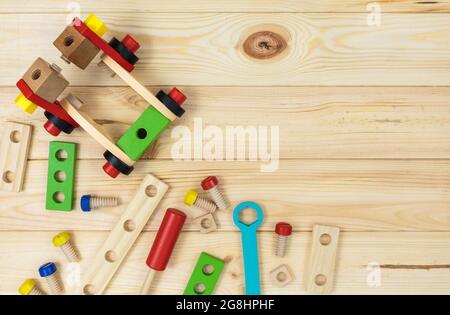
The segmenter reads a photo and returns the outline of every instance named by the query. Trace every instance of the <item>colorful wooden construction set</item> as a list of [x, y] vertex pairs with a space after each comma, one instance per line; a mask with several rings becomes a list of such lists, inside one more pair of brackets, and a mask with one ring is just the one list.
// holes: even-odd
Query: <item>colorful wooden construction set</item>
[[[150, 104], [147, 108], [116, 142], [91, 118], [83, 110], [84, 102], [72, 94], [59, 98], [70, 83], [61, 74], [61, 68], [39, 57], [16, 84], [20, 92], [15, 103], [30, 115], [40, 106], [47, 120], [43, 127], [49, 134], [56, 137], [62, 132], [69, 134], [75, 129], [80, 127], [105, 148], [104, 157], [106, 161], [102, 169], [113, 179], [120, 174], [129, 175], [133, 170], [133, 165], [168, 126], [185, 112], [181, 106], [186, 99], [185, 95], [175, 87], [168, 94], [161, 90], [155, 96], [134, 78], [131, 73], [139, 59], [136, 54], [141, 45], [131, 36], [127, 35], [120, 41], [114, 37], [107, 43], [102, 37], [109, 30], [96, 16], [90, 15], [84, 22], [77, 18], [57, 37], [53, 44], [62, 53], [61, 58], [68, 63], [72, 63], [81, 69], [85, 69], [101, 51], [99, 66], [118, 76]], [[83, 294], [102, 294], [167, 191], [168, 185], [151, 174], [147, 174], [130, 202], [84, 274], [81, 290]], [[75, 182], [76, 143], [51, 141], [49, 148], [46, 205], [47, 210], [69, 211], [73, 210], [73, 194]], [[313, 230], [313, 243], [305, 280], [306, 290], [313, 293], [328, 293], [332, 290], [339, 232], [339, 228], [316, 225]], [[24, 124], [9, 122], [4, 125], [1, 147], [0, 168], [3, 175], [0, 189], [10, 191], [21, 192], [31, 136], [31, 127]], [[241, 230], [246, 294], [253, 295], [260, 294], [260, 280], [257, 230], [263, 220], [263, 211], [259, 204], [247, 201], [236, 205], [233, 214], [234, 223]], [[165, 270], [186, 219], [186, 213], [169, 207], [163, 218], [147, 258], [148, 274], [142, 282], [140, 294], [148, 294], [155, 274]], [[200, 183], [203, 190], [209, 198], [202, 196], [194, 189], [188, 190], [184, 200], [186, 205], [200, 208], [207, 213], [195, 219], [201, 233], [209, 233], [218, 229], [214, 214], [217, 209], [226, 210], [231, 206], [219, 188], [219, 180], [214, 176], [209, 176]], [[207, 295], [212, 294], [226, 265], [224, 261], [202, 251], [184, 290], [184, 295]], [[39, 275], [47, 281], [51, 294], [62, 294], [64, 290], [55, 262], [47, 262], [39, 268]], [[53, 245], [59, 247], [70, 263], [79, 262], [81, 258], [68, 232], [61, 232], [52, 239]], [[292, 226], [281, 221], [275, 226], [276, 244], [275, 255], [282, 257], [286, 254], [288, 238], [292, 233]], [[86, 195], [81, 198], [81, 209], [87, 211], [104, 206], [110, 207], [118, 204], [118, 199]], [[288, 285], [294, 278], [290, 268], [283, 264], [271, 271], [271, 279], [278, 286]], [[46, 294], [34, 279], [27, 279], [19, 286], [19, 293], [26, 295]], [[250, 224], [240, 222], [239, 213], [248, 207], [257, 213], [257, 220]]]

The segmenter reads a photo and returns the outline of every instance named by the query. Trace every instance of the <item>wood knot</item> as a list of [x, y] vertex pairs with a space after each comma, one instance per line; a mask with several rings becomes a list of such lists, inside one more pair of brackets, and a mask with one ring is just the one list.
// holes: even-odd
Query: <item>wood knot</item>
[[282, 53], [287, 47], [287, 41], [280, 35], [276, 33], [269, 31], [259, 31], [250, 35], [243, 43], [243, 49], [246, 54], [251, 57], [257, 59], [263, 60], [272, 58]]

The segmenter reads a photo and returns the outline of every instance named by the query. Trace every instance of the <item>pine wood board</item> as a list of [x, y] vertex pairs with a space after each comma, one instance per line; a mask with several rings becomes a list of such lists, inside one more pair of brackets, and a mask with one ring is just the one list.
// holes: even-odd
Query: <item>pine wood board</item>
[[[133, 34], [142, 45], [142, 49], [137, 53], [141, 59], [134, 73], [137, 79], [146, 85], [162, 85], [291, 86], [331, 86], [338, 85], [353, 86], [450, 85], [450, 42], [446, 36], [450, 29], [450, 15], [445, 13], [427, 14], [413, 13], [409, 14], [383, 13], [381, 26], [368, 26], [365, 13], [183, 13], [124, 13], [102, 13], [98, 15], [111, 29], [106, 38], [113, 36], [123, 37], [124, 33]], [[64, 28], [67, 14], [0, 14], [2, 22], [2, 41], [0, 45], [0, 58], [1, 62], [0, 85], [11, 85], [23, 74], [37, 54], [53, 61], [59, 60], [59, 52], [51, 44]], [[249, 35], [258, 31], [271, 31], [283, 37], [288, 42], [284, 55], [269, 62], [249, 58], [243, 53], [241, 44]], [[65, 65], [63, 73], [73, 85], [125, 85], [119, 78], [111, 79], [106, 72], [100, 72], [94, 61], [84, 72], [71, 65]]]
[[[118, 219], [145, 174], [152, 173], [170, 186], [169, 190], [146, 229], [156, 230], [164, 210], [171, 206], [187, 212], [188, 218], [185, 229], [192, 231], [196, 229], [193, 219], [205, 213], [182, 204], [186, 190], [193, 188], [201, 189], [200, 180], [213, 173], [220, 179], [222, 189], [233, 205], [229, 210], [216, 212], [219, 231], [238, 231], [231, 220], [231, 209], [241, 201], [251, 200], [260, 203], [267, 214], [261, 229], [272, 232], [276, 222], [288, 220], [296, 230], [311, 230], [312, 224], [338, 225], [343, 231], [450, 231], [450, 218], [448, 209], [450, 205], [450, 161], [404, 160], [282, 160], [278, 171], [273, 173], [260, 173], [260, 163], [250, 162], [223, 162], [219, 163], [205, 162], [143, 161], [135, 163], [135, 170], [132, 175], [111, 179], [102, 171], [103, 160], [78, 160], [75, 184], [75, 208], [70, 214], [44, 210], [46, 169], [47, 161], [30, 161], [27, 169], [24, 191], [20, 194], [0, 193], [0, 230], [58, 230], [62, 229], [85, 230], [109, 230]], [[100, 209], [85, 213], [79, 209], [79, 199], [84, 194], [94, 194], [120, 197], [122, 206], [112, 209]]]
[[[110, 12], [204, 12], [316, 12], [366, 12], [368, 4], [376, 2], [371, 0], [360, 1], [350, 0], [324, 0], [320, 1], [310, 0], [280, 0], [276, 1], [270, 0], [193, 0], [189, 1], [181, 0], [175, 0], [162, 2], [154, 0], [131, 0], [126, 1], [118, 0], [76, 0], [82, 12], [95, 12], [99, 13]], [[35, 13], [48, 12], [57, 13], [76, 12], [77, 6], [56, 0], [42, 0], [38, 1], [28, 0], [3, 0], [0, 4], [0, 13], [31, 12]], [[450, 4], [449, 0], [432, 1], [398, 0], [394, 1], [388, 0], [375, 1], [380, 5], [382, 12], [450, 12]]]
[[[450, 232], [441, 233], [344, 232], [340, 236], [334, 294], [450, 294], [450, 269]], [[215, 294], [243, 294], [243, 273], [240, 237], [239, 233], [219, 232], [213, 233], [206, 237], [198, 233], [182, 232], [166, 270], [157, 274], [152, 287], [151, 294], [182, 294], [201, 250], [226, 260], [225, 268], [215, 290]], [[76, 281], [69, 283], [68, 278], [77, 279], [75, 271], [77, 266], [69, 266], [61, 251], [53, 247], [51, 240], [54, 232], [15, 232], [0, 232], [0, 292], [14, 294], [23, 279], [30, 277], [38, 278], [37, 269], [42, 263], [52, 260], [56, 262], [63, 272], [66, 288], [70, 292], [77, 292]], [[270, 232], [258, 233], [260, 252], [262, 294], [305, 294], [303, 279], [312, 233], [294, 233], [290, 240], [287, 256], [278, 259], [274, 254], [274, 235]], [[137, 294], [147, 271], [145, 260], [154, 237], [154, 232], [147, 232], [142, 234], [110, 284], [107, 294]], [[79, 249], [82, 257], [80, 269], [82, 273], [90, 262], [106, 236], [108, 232], [97, 232], [82, 231], [73, 233], [74, 243]], [[283, 288], [277, 288], [270, 280], [270, 271], [282, 263], [286, 264], [293, 270], [295, 281]], [[367, 282], [368, 276], [380, 272], [381, 286], [370, 287]], [[366, 270], [369, 263], [380, 267]]]
[[[171, 137], [174, 126], [186, 126], [193, 130], [195, 118], [202, 120], [203, 127], [218, 126], [225, 134], [226, 126], [279, 126], [279, 159], [327, 159], [382, 158], [419, 159], [450, 158], [450, 142], [448, 138], [450, 131], [450, 87], [237, 87], [210, 87], [200, 86], [192, 87], [180, 86], [188, 97], [185, 107], [186, 113], [181, 119], [177, 119], [157, 140], [155, 145], [144, 154], [143, 158], [171, 159], [171, 147], [179, 139]], [[86, 102], [83, 109], [115, 139], [119, 138], [149, 104], [127, 87], [90, 87], [82, 86], [67, 89], [67, 93], [72, 93]], [[30, 159], [47, 159], [48, 141], [55, 140], [42, 127], [45, 121], [43, 111], [39, 109], [31, 115], [25, 113], [13, 103], [19, 90], [12, 87], [0, 87], [0, 120], [24, 121], [35, 126], [30, 153]], [[70, 135], [61, 134], [57, 139], [61, 141], [72, 141], [80, 144], [79, 159], [101, 159], [105, 150], [83, 131], [76, 130]], [[168, 87], [151, 86], [150, 90], [155, 93], [161, 88], [167, 91]]]

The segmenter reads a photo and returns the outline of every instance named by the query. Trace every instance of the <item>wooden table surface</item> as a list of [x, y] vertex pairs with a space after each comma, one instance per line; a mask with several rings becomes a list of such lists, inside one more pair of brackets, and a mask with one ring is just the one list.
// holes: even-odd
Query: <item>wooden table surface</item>
[[[62, 62], [52, 42], [62, 31], [74, 5], [67, 1], [48, 0], [32, 1], [2, 0], [0, 4], [0, 120], [24, 122], [34, 126], [24, 188], [21, 193], [0, 192], [0, 293], [16, 293], [20, 282], [29, 277], [38, 278], [37, 269], [41, 263], [52, 260], [59, 264], [66, 280], [76, 271], [50, 242], [53, 235], [62, 230], [71, 231], [82, 256], [81, 274], [89, 264], [146, 173], [152, 173], [169, 184], [170, 189], [111, 283], [107, 293], [137, 294], [146, 272], [145, 259], [165, 208], [176, 207], [188, 213], [189, 218], [166, 271], [158, 275], [152, 290], [153, 294], [181, 294], [201, 250], [227, 260], [225, 270], [216, 289], [215, 294], [243, 294], [243, 272], [240, 235], [232, 221], [231, 210], [218, 212], [219, 231], [205, 236], [197, 231], [192, 219], [199, 214], [184, 205], [182, 199], [187, 188], [198, 187], [202, 177], [213, 174], [219, 177], [223, 189], [233, 205], [245, 200], [256, 201], [263, 206], [265, 218], [259, 234], [263, 294], [305, 294], [303, 279], [313, 224], [340, 226], [341, 230], [334, 294], [450, 294], [450, 1], [422, 2], [409, 0], [376, 2], [381, 10], [380, 25], [367, 25], [369, 10], [377, 6], [367, 1], [339, 0], [246, 0], [188, 1], [120, 0], [78, 1], [83, 19], [92, 11], [111, 28], [106, 37], [131, 33], [141, 44], [135, 77], [155, 92], [161, 87], [179, 86], [188, 96], [185, 115], [171, 126], [137, 164], [133, 175], [110, 179], [101, 171], [103, 150], [82, 130], [59, 136], [58, 140], [78, 143], [74, 212], [45, 211], [48, 142], [54, 140], [42, 127], [45, 120], [41, 109], [29, 116], [13, 104], [18, 91], [14, 84], [38, 56], [60, 65], [71, 86], [67, 91], [84, 99], [88, 113], [117, 139], [148, 104], [117, 78], [111, 78], [93, 63], [84, 71]], [[193, 126], [194, 118], [202, 118], [204, 126], [279, 126], [279, 169], [271, 173], [260, 172], [261, 161], [210, 162], [206, 161], [176, 162], [171, 159], [171, 130], [178, 125]], [[252, 51], [243, 50], [243, 43], [256, 31], [269, 31], [278, 36], [284, 49], [271, 59], [260, 59], [248, 56]], [[83, 213], [79, 207], [79, 198], [86, 193], [119, 196], [121, 207]], [[290, 222], [295, 228], [286, 258], [274, 257], [274, 224], [280, 221]], [[290, 265], [296, 280], [282, 289], [270, 282], [269, 272], [281, 263]], [[69, 292], [76, 292], [76, 279], [65, 285]], [[374, 285], [369, 279], [379, 274], [380, 281]]]

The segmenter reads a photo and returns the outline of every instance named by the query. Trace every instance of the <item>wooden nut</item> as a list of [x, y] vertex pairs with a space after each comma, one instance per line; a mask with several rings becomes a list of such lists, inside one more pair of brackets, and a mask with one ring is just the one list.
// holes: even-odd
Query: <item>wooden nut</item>
[[279, 266], [270, 272], [270, 277], [275, 286], [282, 287], [283, 287], [287, 285], [293, 281], [294, 277], [290, 269], [287, 265], [284, 264]]
[[204, 234], [216, 231], [217, 230], [217, 226], [214, 217], [214, 216], [210, 213], [203, 216], [196, 218], [196, 220], [195, 221], [199, 228], [200, 233], [204, 233]]
[[63, 59], [73, 63], [81, 69], [85, 69], [98, 53], [99, 49], [86, 38], [72, 26], [67, 26], [65, 30], [57, 37], [53, 44], [62, 54]]
[[69, 83], [60, 73], [60, 71], [41, 58], [37, 58], [35, 61], [23, 76], [23, 79], [35, 94], [49, 102], [52, 103], [58, 98], [69, 84]]

